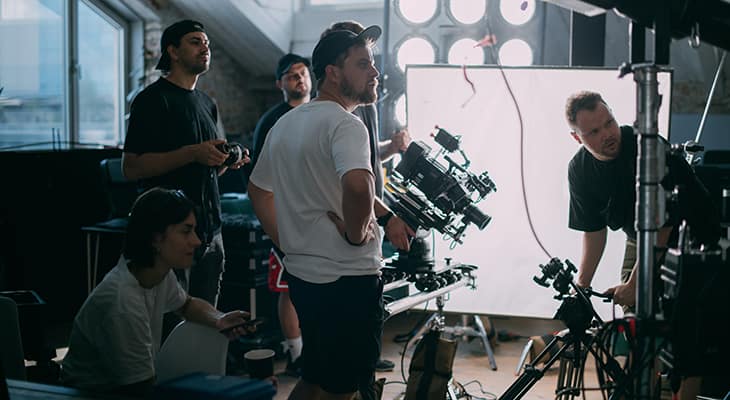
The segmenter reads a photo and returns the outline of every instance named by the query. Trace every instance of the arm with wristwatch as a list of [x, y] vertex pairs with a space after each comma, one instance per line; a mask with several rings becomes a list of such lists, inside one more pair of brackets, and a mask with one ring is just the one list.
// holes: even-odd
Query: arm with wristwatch
[[387, 237], [395, 247], [401, 250], [410, 251], [410, 238], [415, 236], [414, 230], [409, 226], [402, 219], [397, 216], [384, 204], [382, 200], [376, 197], [374, 203], [374, 210], [377, 222], [377, 224], [383, 228]]

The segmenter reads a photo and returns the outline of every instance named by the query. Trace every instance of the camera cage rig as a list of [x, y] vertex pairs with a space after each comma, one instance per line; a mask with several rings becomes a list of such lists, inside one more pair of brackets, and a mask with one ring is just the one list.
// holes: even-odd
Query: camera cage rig
[[[395, 168], [386, 185], [387, 192], [393, 197], [392, 210], [412, 228], [434, 229], [453, 240], [452, 246], [463, 243], [462, 238], [467, 227], [473, 223], [482, 231], [492, 218], [475, 206], [490, 193], [496, 191], [496, 187], [486, 171], [479, 175], [469, 172], [470, 161], [460, 146], [460, 136], [456, 136], [437, 126], [431, 135], [442, 148], [433, 156], [429, 156], [432, 148], [422, 141], [412, 141], [405, 153], [401, 161]], [[464, 160], [460, 164], [446, 153], [458, 152]], [[448, 166], [439, 163], [438, 158], [443, 158]]]

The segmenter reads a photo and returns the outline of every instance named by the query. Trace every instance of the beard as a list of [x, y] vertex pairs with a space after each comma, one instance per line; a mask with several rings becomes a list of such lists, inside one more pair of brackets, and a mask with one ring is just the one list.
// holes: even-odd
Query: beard
[[287, 96], [287, 98], [297, 100], [299, 100], [309, 95], [310, 94], [308, 90], [292, 90], [286, 92]]
[[198, 59], [195, 59], [189, 62], [184, 62], [183, 65], [188, 72], [195, 75], [199, 75], [204, 73], [208, 71], [210, 66], [210, 57], [208, 62], [202, 61]]
[[198, 75], [202, 74], [208, 71], [209, 69], [209, 64], [207, 63], [198, 63], [196, 64], [192, 64], [189, 69], [192, 74]]
[[345, 78], [340, 84], [340, 89], [343, 96], [347, 98], [360, 104], [370, 104], [374, 103], [377, 99], [377, 93], [375, 89], [376, 85], [372, 88], [368, 85], [363, 90], [358, 92], [350, 82]]

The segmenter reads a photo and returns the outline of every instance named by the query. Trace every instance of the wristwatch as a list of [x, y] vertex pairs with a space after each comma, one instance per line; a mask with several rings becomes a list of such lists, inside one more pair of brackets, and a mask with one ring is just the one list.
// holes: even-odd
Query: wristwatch
[[389, 221], [394, 215], [392, 211], [388, 211], [387, 213], [379, 217], [377, 217], [377, 224], [382, 227], [385, 227]]

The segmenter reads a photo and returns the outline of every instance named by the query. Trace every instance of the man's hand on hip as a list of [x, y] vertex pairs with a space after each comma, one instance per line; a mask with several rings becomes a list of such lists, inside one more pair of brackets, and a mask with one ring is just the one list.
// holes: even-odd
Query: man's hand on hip
[[376, 231], [378, 227], [375, 220], [371, 219], [368, 223], [365, 232], [361, 237], [353, 238], [348, 237], [344, 221], [336, 214], [330, 211], [326, 213], [330, 219], [335, 225], [338, 231], [344, 240], [351, 245], [356, 246], [362, 246], [375, 239], [376, 237]]

